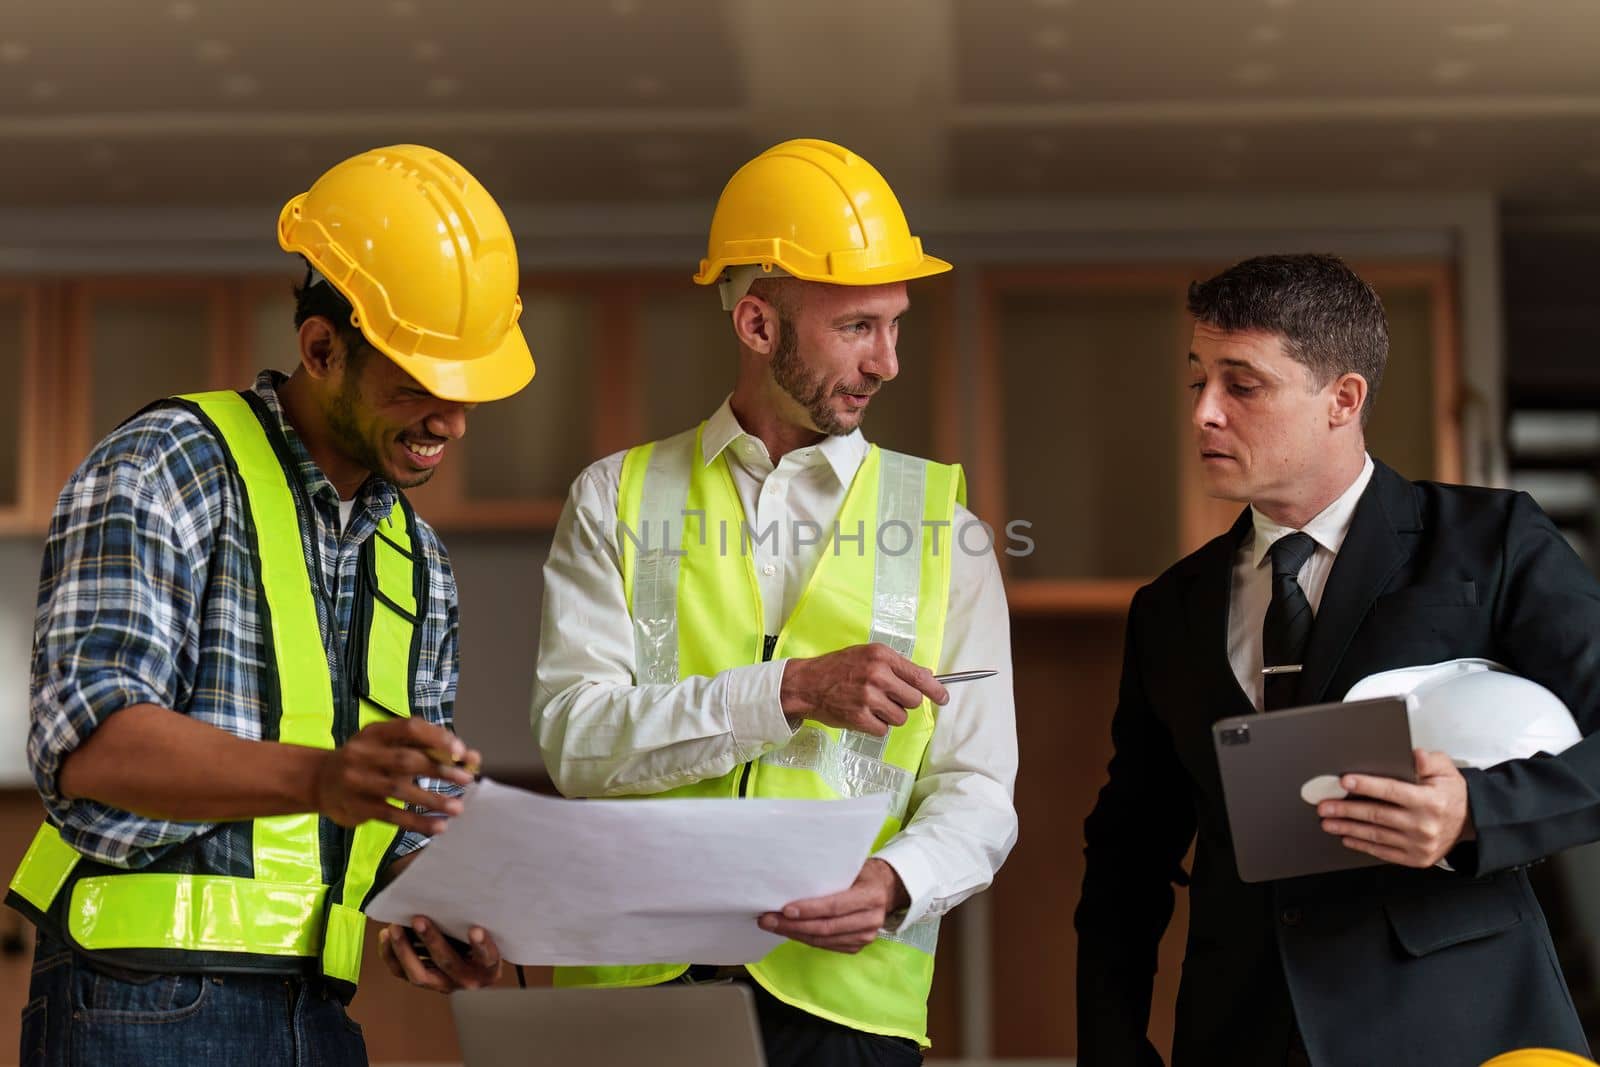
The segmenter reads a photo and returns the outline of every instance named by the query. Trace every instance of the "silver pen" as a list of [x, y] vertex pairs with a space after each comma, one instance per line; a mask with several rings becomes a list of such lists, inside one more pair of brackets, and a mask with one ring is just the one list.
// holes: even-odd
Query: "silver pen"
[[951, 673], [934, 676], [934, 680], [944, 685], [962, 682], [979, 680], [995, 676], [999, 671], [991, 669], [979, 669]]

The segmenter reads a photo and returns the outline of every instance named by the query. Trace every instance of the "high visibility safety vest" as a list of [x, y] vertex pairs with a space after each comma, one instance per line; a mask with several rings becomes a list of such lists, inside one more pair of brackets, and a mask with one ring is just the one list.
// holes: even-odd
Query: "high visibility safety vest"
[[[723, 454], [708, 464], [702, 461], [701, 428], [628, 451], [622, 467], [618, 521], [622, 571], [635, 635], [637, 684], [667, 684], [777, 657], [812, 657], [869, 641], [882, 642], [925, 667], [935, 666], [942, 644], [955, 539], [954, 508], [964, 496], [962, 469], [872, 447], [857, 472], [814, 572], [771, 649], [767, 645], [759, 586], [747, 540], [743, 507]], [[781, 1001], [855, 1029], [913, 1039], [926, 1046], [926, 1017], [939, 919], [932, 916], [896, 933], [883, 932], [857, 955], [833, 953], [788, 940], [748, 969], [754, 979]], [[910, 816], [913, 785], [935, 727], [936, 707], [926, 700], [884, 739], [805, 721], [787, 744], [723, 775], [660, 793], [658, 797], [834, 798], [887, 792], [892, 800], [875, 848], [898, 832]], [[689, 964], [557, 968], [556, 985], [611, 987], [657, 984], [681, 975]]]
[[[359, 975], [365, 925], [364, 908], [400, 830], [391, 824], [372, 820], [350, 831], [312, 813], [257, 818], [250, 823], [252, 877], [123, 870], [93, 862], [74, 850], [48, 822], [40, 828], [12, 880], [7, 902], [77, 949], [133, 969], [163, 971], [258, 971], [324, 975], [337, 983], [355, 983]], [[211, 392], [172, 399], [209, 424], [244, 489], [266, 643], [268, 711], [262, 735], [280, 742], [330, 750], [370, 723], [412, 713], [412, 673], [428, 586], [426, 563], [412, 548], [415, 515], [402, 497], [362, 548], [361, 571], [342, 678], [331, 677], [319, 627], [314, 590], [320, 585], [305, 557], [301, 532], [311, 524], [310, 500], [291, 472], [296, 468], [267, 408], [254, 393]]]

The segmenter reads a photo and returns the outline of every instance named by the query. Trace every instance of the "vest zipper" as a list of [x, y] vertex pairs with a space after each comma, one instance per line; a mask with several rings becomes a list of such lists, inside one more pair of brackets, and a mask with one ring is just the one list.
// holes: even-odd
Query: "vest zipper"
[[[736, 795], [741, 798], [747, 795], [748, 784], [755, 761], [748, 761], [743, 766], [739, 780]], [[779, 635], [764, 635], [762, 658], [762, 662], [770, 662], [779, 640]]]

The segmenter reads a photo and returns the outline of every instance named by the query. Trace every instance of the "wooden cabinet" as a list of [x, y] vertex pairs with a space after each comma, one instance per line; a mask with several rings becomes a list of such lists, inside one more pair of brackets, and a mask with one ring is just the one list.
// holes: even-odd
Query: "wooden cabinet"
[[51, 448], [51, 416], [44, 406], [48, 392], [45, 378], [55, 376], [42, 356], [40, 342], [42, 298], [37, 286], [0, 286], [0, 367], [6, 368], [8, 387], [0, 391], [0, 533], [28, 529], [37, 510], [37, 497], [46, 490], [37, 473], [44, 456]]
[[595, 291], [585, 286], [533, 281], [524, 283], [522, 325], [537, 367], [532, 383], [512, 397], [476, 406], [467, 419], [467, 432], [430, 483], [410, 494], [421, 514], [442, 529], [508, 529], [553, 527], [572, 478], [594, 457], [595, 435], [592, 429], [595, 406], [603, 394], [603, 371], [608, 354], [600, 347], [604, 336], [603, 306]]
[[66, 291], [66, 362], [73, 387], [62, 395], [77, 447], [73, 451], [80, 460], [93, 444], [146, 404], [165, 395], [228, 387], [226, 300], [225, 283], [179, 280], [71, 282]]
[[1023, 610], [1092, 608], [1124, 603], [1135, 585], [1165, 568], [1179, 549], [1182, 428], [1181, 354], [1187, 350], [1188, 320], [1172, 278], [1159, 272], [1074, 269], [995, 272], [984, 279], [980, 363], [979, 481], [974, 494], [980, 513], [998, 529], [1021, 523], [1032, 548], [1020, 540], [1001, 556], [1015, 604]]

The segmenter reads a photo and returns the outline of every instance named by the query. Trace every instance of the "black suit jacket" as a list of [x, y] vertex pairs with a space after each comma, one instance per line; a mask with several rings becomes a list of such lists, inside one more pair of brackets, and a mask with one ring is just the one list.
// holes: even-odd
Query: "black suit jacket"
[[[1471, 656], [1492, 659], [1547, 686], [1568, 703], [1586, 740], [1562, 754], [1465, 772], [1478, 840], [1451, 853], [1457, 873], [1392, 865], [1251, 885], [1238, 879], [1210, 728], [1217, 719], [1254, 711], [1227, 661], [1227, 618], [1233, 555], [1251, 526], [1248, 508], [1233, 527], [1138, 592], [1130, 610], [1109, 780], [1086, 824], [1086, 874], [1077, 914], [1079, 1067], [1160, 1063], [1146, 1035], [1157, 946], [1172, 913], [1174, 885], [1189, 885], [1191, 916], [1174, 1035], [1173, 1066], [1283, 1064], [1294, 1020], [1317, 1067], [1474, 1067], [1495, 1054], [1526, 1045], [1588, 1051], [1544, 921], [1523, 869], [1529, 863], [1600, 834], [1600, 588], [1548, 519], [1525, 494], [1408, 481], [1379, 463], [1328, 578], [1299, 680], [1299, 703], [1338, 700], [1360, 679], [1377, 671]], [[1180, 866], [1192, 840], [1196, 846], [1192, 876]]]

